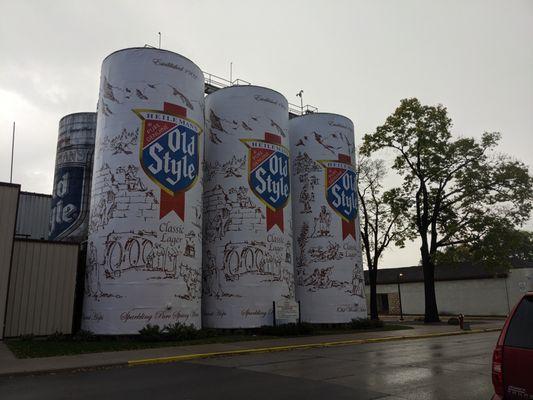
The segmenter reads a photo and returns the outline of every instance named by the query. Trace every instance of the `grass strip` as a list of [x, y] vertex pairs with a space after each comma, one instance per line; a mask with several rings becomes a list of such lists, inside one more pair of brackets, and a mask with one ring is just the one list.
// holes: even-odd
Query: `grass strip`
[[274, 339], [285, 337], [295, 337], [372, 332], [414, 329], [406, 325], [386, 324], [380, 328], [368, 327], [356, 329], [342, 328], [316, 328], [312, 333], [299, 335], [287, 334], [259, 334], [253, 333], [243, 334], [241, 330], [234, 334], [229, 333], [221, 334], [214, 333], [212, 337], [204, 337], [199, 339], [147, 341], [137, 336], [102, 336], [86, 339], [80, 339], [73, 336], [56, 336], [33, 338], [9, 339], [4, 341], [17, 358], [35, 358], [72, 355], [91, 353], [133, 350], [207, 344]]

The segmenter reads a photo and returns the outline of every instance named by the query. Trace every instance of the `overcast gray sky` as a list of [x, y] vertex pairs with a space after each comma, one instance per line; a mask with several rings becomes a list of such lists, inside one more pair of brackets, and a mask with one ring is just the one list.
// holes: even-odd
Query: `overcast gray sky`
[[[320, 110], [344, 114], [355, 122], [357, 140], [383, 122], [403, 98], [415, 96], [425, 103], [446, 105], [453, 120], [455, 134], [479, 137], [483, 131], [501, 131], [502, 137], [501, 150], [533, 166], [533, 0], [462, 0], [274, 1], [220, 1], [213, 0], [157, 1], [0, 0], [0, 181], [8, 181], [12, 120], [17, 122], [14, 181], [22, 184], [22, 190], [51, 193], [58, 122], [62, 116], [74, 112], [95, 110], [98, 93], [100, 65], [106, 55], [118, 49], [146, 44], [157, 45], [157, 32], [162, 31], [162, 47], [188, 56], [205, 71], [229, 78], [229, 63], [233, 62], [233, 76], [281, 91], [293, 104], [300, 101], [294, 95], [303, 88], [305, 102], [317, 106]], [[401, 266], [418, 264], [419, 256], [416, 243], [402, 250], [390, 250], [383, 259], [383, 266]]]

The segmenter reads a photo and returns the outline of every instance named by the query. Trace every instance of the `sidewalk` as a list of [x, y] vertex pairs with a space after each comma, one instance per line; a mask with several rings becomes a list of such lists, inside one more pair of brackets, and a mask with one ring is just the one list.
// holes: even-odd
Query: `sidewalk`
[[[185, 360], [221, 355], [236, 355], [240, 354], [287, 350], [342, 345], [352, 345], [371, 342], [412, 339], [436, 336], [453, 335], [462, 333], [457, 326], [441, 325], [418, 325], [412, 324], [413, 329], [390, 331], [367, 332], [286, 338], [228, 343], [197, 345], [99, 353], [93, 353], [69, 356], [23, 359], [17, 359], [4, 343], [0, 342], [0, 376], [52, 372], [98, 367], [123, 366]], [[504, 321], [488, 320], [481, 323], [472, 325], [472, 333], [499, 330]]]

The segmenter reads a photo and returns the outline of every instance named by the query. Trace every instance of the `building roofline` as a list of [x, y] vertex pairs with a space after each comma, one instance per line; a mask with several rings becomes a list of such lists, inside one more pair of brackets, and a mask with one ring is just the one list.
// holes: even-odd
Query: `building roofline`
[[47, 197], [52, 198], [52, 195], [50, 194], [34, 192], [24, 191], [20, 191], [20, 194], [35, 196]]
[[[504, 278], [508, 276], [508, 270], [503, 270], [491, 269], [481, 264], [463, 263], [435, 266], [435, 281], [450, 281], [480, 279], [493, 279]], [[377, 273], [377, 284], [395, 284], [399, 281], [402, 283], [412, 283], [424, 281], [422, 266], [411, 266], [409, 267], [389, 268], [379, 269]], [[511, 270], [516, 269], [533, 268], [533, 261], [517, 261], [512, 263]], [[365, 270], [365, 283], [369, 283], [369, 272]], [[401, 272], [402, 277], [398, 277]]]

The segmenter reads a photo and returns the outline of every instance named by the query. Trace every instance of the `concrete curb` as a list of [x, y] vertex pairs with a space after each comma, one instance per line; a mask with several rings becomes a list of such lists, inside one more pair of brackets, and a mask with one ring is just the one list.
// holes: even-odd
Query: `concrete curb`
[[386, 342], [395, 341], [420, 339], [436, 337], [452, 336], [501, 331], [501, 328], [490, 328], [486, 329], [477, 329], [466, 331], [460, 331], [425, 334], [409, 336], [395, 336], [379, 338], [346, 340], [329, 342], [324, 342], [296, 345], [278, 346], [227, 351], [191, 354], [174, 356], [131, 360], [127, 362], [127, 366], [132, 366], [156, 364], [173, 362], [186, 361], [216, 357], [252, 354], [298, 350], [339, 346], [356, 345], [360, 344]]

